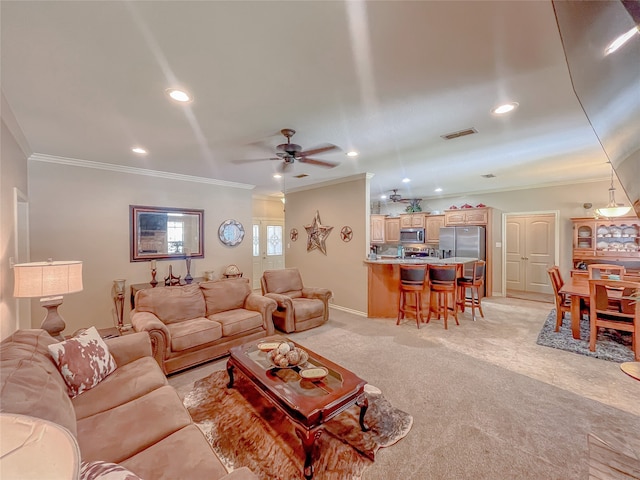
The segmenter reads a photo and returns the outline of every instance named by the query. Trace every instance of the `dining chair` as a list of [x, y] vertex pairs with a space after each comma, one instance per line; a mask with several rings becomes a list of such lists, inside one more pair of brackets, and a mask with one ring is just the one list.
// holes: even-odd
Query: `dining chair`
[[550, 278], [551, 284], [553, 288], [556, 306], [556, 321], [555, 332], [559, 331], [566, 313], [570, 313], [571, 309], [571, 303], [570, 296], [560, 292], [560, 290], [564, 284], [561, 274], [558, 267], [554, 265], [547, 270]]
[[[461, 308], [461, 311], [464, 312], [465, 306], [470, 306], [472, 310], [472, 318], [474, 322], [476, 319], [475, 309], [477, 308], [484, 319], [484, 315], [482, 309], [480, 293], [480, 289], [484, 283], [484, 278], [486, 267], [486, 262], [483, 260], [478, 260], [474, 262], [471, 277], [459, 277], [457, 280], [457, 285], [459, 289], [458, 294], [458, 304]], [[466, 293], [466, 289], [470, 289], [471, 298], [467, 298]]]
[[[418, 329], [422, 320], [422, 292], [424, 288], [426, 277], [426, 265], [406, 265], [400, 264], [400, 291], [398, 311], [398, 315], [396, 325], [399, 325], [406, 313], [414, 313], [417, 326]], [[407, 304], [407, 296], [413, 295], [415, 302], [414, 306]]]
[[625, 267], [623, 266], [611, 264], [591, 264], [587, 266], [588, 270], [588, 279], [597, 279], [608, 278], [609, 275], [617, 275], [621, 278], [625, 275], [626, 271]]
[[[640, 360], [640, 282], [634, 282], [600, 279], [593, 279], [589, 281], [590, 295], [590, 337], [589, 348], [591, 352], [595, 351], [598, 331], [600, 327], [632, 332], [632, 348], [636, 362]], [[610, 301], [616, 299], [616, 304]]]
[[448, 316], [450, 310], [455, 319], [457, 325], [459, 325], [457, 314], [458, 307], [457, 294], [458, 288], [456, 282], [458, 274], [458, 265], [430, 265], [428, 271], [430, 294], [430, 302], [429, 311], [426, 322], [429, 323], [432, 313], [436, 313], [438, 320], [442, 314], [444, 321], [444, 328], [448, 330]]

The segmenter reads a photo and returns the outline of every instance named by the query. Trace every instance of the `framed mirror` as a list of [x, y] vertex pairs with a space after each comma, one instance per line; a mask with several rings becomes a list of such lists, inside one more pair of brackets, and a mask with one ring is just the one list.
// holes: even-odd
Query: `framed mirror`
[[229, 246], [235, 246], [241, 243], [244, 237], [245, 232], [242, 224], [232, 219], [227, 220], [221, 224], [218, 231], [221, 242]]
[[204, 210], [130, 205], [130, 262], [160, 259], [183, 258], [188, 256], [192, 258], [204, 258]]

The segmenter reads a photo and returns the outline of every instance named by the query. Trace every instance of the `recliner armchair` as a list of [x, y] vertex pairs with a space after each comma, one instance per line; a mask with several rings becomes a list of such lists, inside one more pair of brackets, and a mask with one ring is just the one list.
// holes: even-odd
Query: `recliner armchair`
[[301, 276], [297, 268], [288, 268], [284, 269], [264, 271], [261, 281], [262, 294], [266, 297], [274, 299], [278, 305], [272, 316], [275, 327], [287, 333], [306, 330], [320, 325], [328, 321], [328, 303], [332, 295], [331, 290], [324, 288], [304, 287]]

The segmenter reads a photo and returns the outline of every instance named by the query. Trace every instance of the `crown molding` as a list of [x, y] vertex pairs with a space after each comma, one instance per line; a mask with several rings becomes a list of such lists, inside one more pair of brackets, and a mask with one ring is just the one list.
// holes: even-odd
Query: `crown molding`
[[193, 176], [153, 170], [99, 162], [69, 158], [37, 153], [33, 153], [28, 159], [34, 161], [87, 168], [110, 171], [129, 174], [146, 176], [174, 180], [213, 185], [250, 190], [255, 188], [255, 185], [238, 183], [203, 177]]
[[0, 107], [1, 117], [6, 126], [13, 136], [15, 140], [25, 157], [28, 158], [33, 153], [29, 144], [19, 124], [16, 119], [14, 114], [1, 88], [0, 89]]
[[286, 190], [286, 194], [310, 190], [318, 188], [323, 188], [328, 186], [340, 184], [364, 179], [368, 180], [373, 177], [374, 174], [370, 173], [362, 173], [348, 176], [309, 185]]

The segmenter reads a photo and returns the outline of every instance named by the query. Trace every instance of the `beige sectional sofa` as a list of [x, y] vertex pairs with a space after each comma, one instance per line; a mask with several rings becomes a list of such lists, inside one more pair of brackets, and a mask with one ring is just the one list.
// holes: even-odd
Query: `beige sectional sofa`
[[84, 462], [99, 461], [118, 463], [143, 479], [152, 480], [168, 479], [249, 480], [257, 479], [248, 469], [243, 468], [228, 474], [202, 433], [195, 425], [174, 389], [167, 384], [167, 379], [151, 355], [151, 344], [147, 333], [137, 333], [106, 340], [106, 344], [117, 365], [115, 370], [94, 387], [72, 398], [68, 394], [67, 386], [48, 350], [48, 346], [57, 342], [44, 329], [19, 330], [0, 344], [0, 411], [31, 416], [51, 421], [68, 429], [76, 439]]
[[145, 331], [150, 335], [153, 347], [153, 355], [166, 375], [227, 354], [231, 347], [274, 334], [272, 315], [277, 306], [276, 301], [251, 292], [248, 278], [220, 280], [182, 286], [152, 288], [138, 291], [135, 298], [135, 309], [131, 311], [130, 318], [134, 331]]

